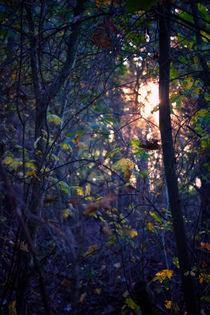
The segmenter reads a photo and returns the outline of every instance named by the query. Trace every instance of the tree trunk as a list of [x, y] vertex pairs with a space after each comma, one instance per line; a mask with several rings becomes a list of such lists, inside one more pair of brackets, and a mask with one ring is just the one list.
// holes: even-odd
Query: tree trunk
[[166, 182], [169, 196], [170, 209], [172, 214], [173, 226], [180, 267], [182, 278], [183, 291], [187, 309], [188, 315], [199, 315], [199, 310], [198, 301], [196, 297], [194, 285], [192, 278], [190, 274], [191, 266], [188, 254], [188, 251], [181, 206], [178, 188], [175, 165], [175, 155], [173, 145], [172, 131], [170, 114], [169, 93], [170, 69], [170, 23], [169, 19], [170, 9], [170, 1], [166, 0], [159, 5], [159, 95], [160, 99], [159, 110], [159, 126], [161, 134], [162, 148]]
[[[66, 60], [59, 74], [48, 87], [43, 88], [40, 75], [41, 70], [39, 67], [39, 51], [38, 38], [35, 33], [35, 26], [33, 13], [31, 4], [25, 3], [24, 9], [25, 8], [28, 24], [30, 40], [31, 77], [32, 75], [34, 97], [36, 101], [35, 118], [35, 130], [34, 134], [35, 138], [34, 153], [34, 157], [36, 169], [36, 176], [38, 177], [33, 179], [30, 196], [27, 196], [29, 200], [28, 204], [29, 204], [28, 208], [33, 215], [39, 216], [42, 208], [43, 194], [42, 188], [44, 185], [44, 179], [40, 179], [40, 173], [45, 163], [48, 147], [43, 140], [42, 130], [46, 130], [47, 108], [51, 101], [56, 97], [72, 70], [75, 64], [79, 40], [81, 24], [76, 22], [71, 26], [71, 34], [69, 35], [67, 47]], [[25, 299], [27, 291], [27, 287], [30, 282], [28, 275], [34, 273], [36, 268], [33, 255], [30, 253], [20, 253], [20, 259], [19, 259], [16, 300], [17, 304], [17, 314], [23, 315], [27, 314], [27, 300]], [[28, 227], [30, 235], [34, 248], [36, 248], [36, 240], [38, 224], [31, 220], [28, 221]], [[75, 18], [79, 16], [83, 11], [83, 5], [86, 0], [78, 0], [74, 12]], [[46, 312], [47, 315], [50, 312]]]

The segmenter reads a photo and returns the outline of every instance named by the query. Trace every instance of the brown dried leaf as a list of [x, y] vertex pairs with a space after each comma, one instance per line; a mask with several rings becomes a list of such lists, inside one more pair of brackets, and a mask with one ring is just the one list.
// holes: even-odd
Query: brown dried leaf
[[94, 212], [102, 208], [105, 210], [111, 210], [111, 202], [115, 200], [115, 196], [112, 194], [108, 194], [103, 198], [97, 201], [91, 203], [85, 208], [84, 215], [89, 215]]

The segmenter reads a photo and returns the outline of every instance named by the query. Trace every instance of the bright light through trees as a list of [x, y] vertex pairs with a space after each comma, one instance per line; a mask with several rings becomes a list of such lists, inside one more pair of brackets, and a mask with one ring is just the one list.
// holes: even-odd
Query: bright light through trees
[[159, 124], [158, 123], [159, 115], [157, 110], [155, 110], [157, 106], [159, 103], [159, 97], [158, 84], [152, 81], [149, 82], [141, 85], [139, 91], [139, 95], [138, 102], [139, 100], [142, 115], [146, 117], [144, 118], [147, 118], [152, 115], [154, 117], [155, 123]]

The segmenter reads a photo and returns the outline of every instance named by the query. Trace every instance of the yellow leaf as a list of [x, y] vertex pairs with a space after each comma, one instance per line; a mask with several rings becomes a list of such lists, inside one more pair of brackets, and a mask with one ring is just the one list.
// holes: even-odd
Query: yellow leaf
[[62, 211], [61, 214], [62, 217], [67, 218], [72, 215], [72, 211], [70, 209], [66, 209]]
[[84, 256], [91, 256], [95, 254], [98, 247], [96, 244], [94, 245], [90, 245], [88, 249], [83, 255]]
[[7, 165], [10, 165], [14, 160], [14, 158], [10, 156], [7, 157], [6, 156], [2, 162]]
[[113, 169], [120, 170], [125, 173], [126, 171], [131, 170], [134, 168], [134, 163], [128, 159], [124, 158], [122, 158], [113, 165]]
[[28, 178], [32, 176], [38, 179], [39, 180], [40, 180], [37, 175], [36, 172], [37, 171], [29, 171], [27, 172], [26, 173], [26, 177]]
[[58, 116], [54, 114], [48, 114], [47, 117], [48, 122], [53, 123], [56, 125], [59, 125], [61, 122], [61, 118]]
[[72, 149], [70, 145], [66, 143], [62, 143], [64, 144], [61, 144], [61, 147], [65, 150], [70, 150], [72, 153]]
[[17, 314], [16, 309], [16, 301], [15, 299], [9, 307], [9, 314], [12, 315], [16, 315]]
[[130, 171], [127, 169], [126, 169], [123, 174], [123, 177], [129, 179], [130, 178], [132, 174], [131, 171]]
[[82, 303], [87, 295], [87, 293], [82, 293], [80, 297], [79, 302]]
[[199, 282], [202, 283], [205, 281], [205, 282], [209, 283], [210, 279], [210, 274], [206, 274], [202, 273], [199, 275]]
[[137, 235], [138, 237], [138, 232], [134, 230], [126, 230], [125, 232], [127, 236], [131, 237], [132, 238], [136, 237]]
[[16, 79], [16, 73], [12, 73], [11, 75], [11, 79], [14, 80]]
[[96, 288], [95, 291], [96, 294], [100, 295], [102, 290], [101, 288]]
[[165, 269], [161, 271], [157, 273], [156, 272], [156, 277], [152, 280], [154, 281], [158, 280], [159, 281], [162, 283], [164, 280], [168, 278], [169, 279], [171, 279], [173, 274], [173, 270], [171, 270]]
[[77, 194], [80, 196], [84, 196], [83, 188], [80, 188], [80, 187], [75, 190], [77, 190]]
[[168, 300], [165, 300], [165, 306], [167, 309], [171, 309], [172, 307], [172, 301]]
[[147, 223], [148, 228], [151, 232], [155, 232], [155, 228], [153, 224], [150, 222]]
[[25, 163], [26, 168], [28, 168], [34, 170], [35, 169], [35, 165], [33, 160]]

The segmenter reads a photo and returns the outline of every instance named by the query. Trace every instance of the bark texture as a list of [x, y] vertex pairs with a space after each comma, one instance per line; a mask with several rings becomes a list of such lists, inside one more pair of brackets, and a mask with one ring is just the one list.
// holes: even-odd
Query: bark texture
[[172, 131], [170, 114], [169, 93], [170, 69], [170, 23], [169, 19], [170, 13], [170, 1], [166, 0], [159, 6], [159, 95], [160, 99], [159, 110], [159, 124], [161, 135], [162, 146], [165, 175], [169, 198], [170, 208], [172, 215], [175, 238], [181, 272], [183, 289], [187, 310], [189, 315], [198, 315], [199, 311], [198, 300], [195, 293], [194, 283], [190, 274], [191, 266], [189, 258], [186, 238], [185, 234], [181, 203], [178, 190], [178, 186], [176, 174], [175, 159], [175, 155], [173, 145]]

